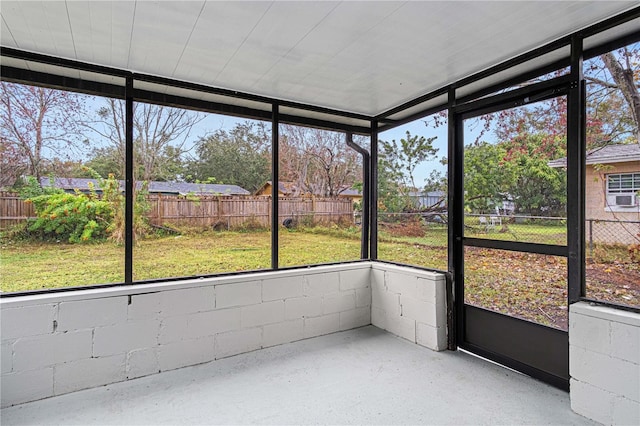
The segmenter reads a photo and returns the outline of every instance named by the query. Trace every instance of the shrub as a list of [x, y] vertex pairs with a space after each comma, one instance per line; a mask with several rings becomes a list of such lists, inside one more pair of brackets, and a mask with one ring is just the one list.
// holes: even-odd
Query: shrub
[[40, 195], [26, 200], [33, 203], [37, 218], [28, 227], [29, 231], [38, 234], [44, 239], [54, 239], [59, 240], [64, 239], [72, 243], [85, 242], [105, 239], [108, 235], [108, 228], [113, 217], [113, 209], [109, 203], [98, 199], [93, 188], [88, 195], [77, 191], [73, 194], [65, 193], [56, 193], [49, 195]]

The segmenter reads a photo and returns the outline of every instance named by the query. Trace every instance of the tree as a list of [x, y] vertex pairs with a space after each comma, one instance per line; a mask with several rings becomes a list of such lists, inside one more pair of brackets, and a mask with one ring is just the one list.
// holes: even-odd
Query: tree
[[280, 180], [294, 182], [298, 192], [305, 192], [324, 197], [334, 197], [352, 186], [361, 176], [361, 162], [358, 153], [346, 145], [345, 135], [342, 133], [291, 125], [283, 125], [280, 143]]
[[[622, 97], [625, 101], [619, 109], [624, 112], [619, 116], [626, 119], [621, 122], [619, 126], [612, 126], [613, 129], [618, 129], [621, 133], [630, 132], [633, 136], [636, 142], [640, 143], [640, 83], [638, 77], [640, 73], [640, 44], [636, 44], [624, 47], [614, 52], [608, 52], [602, 55], [596, 60], [592, 60], [590, 64], [585, 70], [585, 79], [593, 86], [591, 98], [591, 104], [605, 102], [617, 98]], [[592, 113], [598, 114], [598, 108], [593, 108]]]
[[437, 137], [425, 138], [424, 136], [412, 135], [407, 130], [406, 137], [397, 142], [395, 139], [390, 142], [381, 140], [379, 142], [378, 183], [379, 199], [381, 203], [381, 208], [393, 213], [415, 208], [413, 201], [409, 196], [409, 192], [418, 190], [414, 173], [417, 166], [424, 162], [435, 158], [438, 149], [433, 147], [433, 142]]
[[85, 110], [85, 97], [72, 92], [57, 90], [34, 86], [30, 86], [2, 81], [0, 85], [0, 139], [2, 140], [3, 184], [11, 184], [22, 174], [34, 175], [38, 181], [44, 174], [47, 156], [69, 156], [81, 150], [83, 139], [80, 132]]
[[[205, 117], [201, 114], [189, 110], [144, 103], [134, 103], [133, 112], [134, 144], [134, 160], [136, 164], [135, 176], [136, 180], [148, 181], [155, 180], [172, 180], [178, 178], [180, 168], [178, 164], [180, 157], [193, 147], [189, 145], [192, 128]], [[123, 177], [125, 166], [125, 144], [126, 140], [125, 123], [125, 103], [121, 100], [106, 98], [104, 106], [97, 111], [99, 120], [86, 124], [111, 144], [108, 149], [94, 151], [94, 160], [96, 155], [105, 154], [97, 163], [117, 163], [117, 170], [109, 171]]]
[[268, 143], [270, 139], [262, 124], [256, 124], [248, 122], [238, 124], [230, 131], [220, 129], [213, 134], [199, 141], [196, 150], [196, 158], [188, 161], [185, 171], [186, 180], [196, 182], [205, 182], [213, 180], [218, 183], [238, 185], [252, 192], [256, 190], [268, 180], [270, 175]]

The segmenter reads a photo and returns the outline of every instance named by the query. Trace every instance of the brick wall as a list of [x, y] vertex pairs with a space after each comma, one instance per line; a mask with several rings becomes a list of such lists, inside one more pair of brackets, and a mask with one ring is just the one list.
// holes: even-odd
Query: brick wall
[[640, 424], [640, 314], [605, 307], [591, 306], [587, 303], [581, 302], [571, 305], [569, 318], [570, 358], [570, 396], [572, 409], [579, 414], [607, 425], [614, 424]]
[[206, 362], [258, 349], [371, 324], [370, 262], [237, 276], [105, 289], [99, 289], [6, 299], [1, 299], [1, 401], [3, 407]]
[[372, 294], [371, 313], [372, 324], [408, 340], [436, 351], [445, 350], [447, 346], [446, 315], [446, 280], [443, 274], [419, 270], [412, 268], [379, 263], [374, 263], [372, 269], [371, 290]]

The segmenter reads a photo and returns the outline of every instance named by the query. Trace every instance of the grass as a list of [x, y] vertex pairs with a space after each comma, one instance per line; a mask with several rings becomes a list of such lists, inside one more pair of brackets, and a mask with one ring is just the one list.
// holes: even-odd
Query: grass
[[[465, 302], [560, 328], [567, 328], [566, 289], [567, 272], [566, 259], [550, 256], [467, 247], [465, 251]], [[237, 232], [207, 231], [182, 235], [152, 238], [141, 241], [134, 247], [134, 280], [205, 275], [228, 272], [269, 269], [271, 260], [271, 234], [267, 231]], [[124, 278], [124, 248], [112, 243], [80, 244], [17, 242], [4, 239], [0, 247], [0, 291], [10, 292], [122, 282]], [[310, 228], [299, 230], [282, 229], [279, 234], [279, 260], [282, 267], [357, 260], [360, 256], [360, 234], [358, 229]], [[625, 260], [625, 248], [597, 247], [596, 253], [601, 252], [605, 254], [587, 262], [587, 295], [592, 298], [640, 307], [640, 267]], [[419, 237], [398, 235], [381, 228], [378, 246], [378, 259], [442, 270], [447, 270], [446, 228], [434, 227]], [[547, 236], [549, 241], [562, 234], [563, 227], [543, 227], [534, 234]], [[527, 225], [509, 225], [517, 233], [523, 234]], [[494, 238], [508, 233], [480, 234]]]

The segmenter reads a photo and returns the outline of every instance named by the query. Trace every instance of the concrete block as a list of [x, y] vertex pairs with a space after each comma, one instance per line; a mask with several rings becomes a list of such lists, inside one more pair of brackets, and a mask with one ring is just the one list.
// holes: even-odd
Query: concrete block
[[216, 309], [257, 304], [262, 301], [262, 284], [258, 281], [253, 281], [251, 282], [225, 284], [215, 286], [216, 302]]
[[572, 378], [570, 381], [570, 393], [571, 409], [575, 412], [585, 417], [604, 424], [611, 424], [612, 418], [612, 410], [614, 395], [611, 393], [593, 386], [589, 384]]
[[372, 269], [370, 274], [371, 284], [372, 289], [378, 289], [383, 290], [385, 287], [385, 271], [376, 269]]
[[412, 275], [402, 273], [387, 271], [385, 283], [388, 292], [397, 294], [401, 294], [408, 297], [417, 298], [417, 277]]
[[314, 317], [322, 315], [323, 309], [323, 300], [322, 296], [317, 296], [313, 297], [304, 297], [289, 299], [285, 300], [285, 320], [292, 320], [311, 317]]
[[268, 347], [282, 344], [297, 341], [303, 339], [303, 328], [304, 323], [302, 318], [294, 320], [263, 326], [263, 338], [262, 347]]
[[372, 295], [370, 286], [366, 288], [359, 288], [355, 290], [356, 300], [356, 307], [371, 307], [371, 301]]
[[54, 366], [54, 391], [55, 395], [59, 395], [83, 389], [91, 388], [117, 382], [126, 380], [126, 354], [121, 354], [114, 356], [84, 359]]
[[76, 360], [90, 358], [92, 355], [92, 329], [75, 332], [57, 333], [29, 338], [20, 339], [15, 342], [13, 346], [14, 357], [13, 362], [13, 367], [15, 371], [19, 371], [34, 370], [53, 365]]
[[203, 337], [205, 338], [185, 340], [179, 342], [175, 342], [158, 346], [158, 357], [159, 367], [161, 371], [165, 371], [206, 362], [211, 361], [215, 359], [214, 346], [214, 336]]
[[571, 313], [569, 323], [569, 339], [570, 345], [586, 349], [604, 354], [610, 354], [611, 348], [611, 321], [596, 318], [589, 316]]
[[158, 318], [162, 308], [162, 302], [163, 296], [161, 292], [156, 293], [142, 294], [131, 296], [131, 302], [128, 306], [127, 318], [130, 320], [140, 320]]
[[640, 327], [638, 327], [622, 323], [611, 322], [611, 355], [618, 358], [637, 364], [640, 364]]
[[417, 277], [417, 298], [421, 300], [436, 304], [437, 305], [441, 304], [446, 306], [446, 281], [443, 275], [436, 280], [428, 278]]
[[58, 331], [64, 331], [77, 330], [102, 326], [112, 325], [125, 322], [127, 317], [128, 297], [126, 296], [113, 297], [73, 301], [60, 303], [58, 315]]
[[145, 376], [157, 373], [160, 371], [158, 359], [157, 348], [148, 348], [131, 351], [127, 354], [126, 365], [126, 378], [131, 379]]
[[182, 316], [177, 316], [165, 318], [161, 320], [158, 338], [158, 342], [160, 345], [180, 341], [187, 338], [187, 332], [188, 328], [187, 321], [188, 315], [184, 315]]
[[416, 323], [416, 343], [420, 345], [436, 351], [442, 351], [447, 349], [447, 336], [445, 327], [435, 327], [422, 323]]
[[186, 338], [192, 339], [207, 336], [212, 336], [218, 333], [241, 329], [241, 308], [231, 308], [188, 315], [187, 319], [187, 325]]
[[353, 309], [348, 311], [340, 312], [339, 326], [341, 331], [360, 327], [372, 324], [371, 323], [371, 310], [367, 307]]
[[389, 315], [394, 316], [401, 316], [400, 294], [392, 293], [384, 291], [379, 291], [377, 290], [372, 292], [372, 306], [381, 309]]
[[262, 345], [262, 330], [259, 326], [255, 328], [252, 328], [222, 333], [215, 336], [215, 355], [216, 359], [223, 358], [260, 349]]
[[339, 289], [342, 291], [356, 289], [362, 289], [366, 288], [370, 286], [371, 274], [371, 268], [362, 269], [348, 270], [339, 272]]
[[103, 327], [96, 328], [94, 332], [93, 347], [93, 355], [99, 357], [125, 353], [137, 349], [153, 347], [158, 344], [158, 337], [160, 329], [160, 322], [156, 318], [151, 320], [133, 321], [113, 326]]
[[387, 326], [386, 330], [398, 336], [406, 339], [414, 343], [416, 342], [416, 324], [415, 320], [410, 319], [406, 317], [395, 316], [391, 316], [387, 314], [386, 321]]
[[356, 303], [355, 294], [355, 290], [350, 290], [352, 291], [327, 294], [323, 295], [323, 313], [327, 314], [346, 311], [355, 309]]
[[280, 300], [278, 301], [266, 302], [256, 305], [248, 306], [241, 308], [241, 324], [243, 328], [249, 328], [257, 326], [280, 322], [284, 321], [284, 301]]
[[612, 408], [613, 417], [611, 423], [615, 425], [640, 425], [640, 402], [634, 401], [618, 396], [613, 399], [613, 410]]
[[339, 331], [340, 319], [339, 313], [335, 313], [318, 317], [308, 318], [304, 318], [304, 328], [303, 333], [305, 338], [308, 338], [333, 333]]
[[263, 280], [262, 285], [262, 301], [284, 300], [291, 298], [295, 298], [303, 296], [303, 276], [293, 276], [291, 277], [285, 277], [273, 279]]
[[44, 369], [11, 373], [2, 375], [0, 383], [0, 398], [2, 408], [23, 403], [50, 397], [54, 395], [54, 379], [53, 368], [46, 368]]
[[400, 295], [401, 316], [409, 318], [422, 323], [427, 324], [433, 327], [437, 327], [438, 326], [436, 314], [436, 307], [434, 304], [403, 295]]
[[214, 286], [207, 286], [205, 287], [199, 287], [176, 290], [162, 292], [162, 307], [161, 314], [163, 317], [183, 315], [186, 314], [212, 310], [215, 308], [215, 293]]
[[386, 313], [382, 309], [372, 306], [371, 311], [371, 324], [381, 329], [386, 330], [387, 326]]
[[570, 376], [582, 382], [587, 383], [599, 388], [635, 401], [640, 402], [640, 365], [602, 354], [585, 350], [577, 347], [570, 347]]
[[2, 308], [0, 312], [0, 336], [3, 341], [10, 339], [39, 335], [53, 332], [53, 322], [55, 318], [56, 305], [50, 304], [38, 305], [22, 307], [8, 308]]
[[339, 291], [339, 272], [330, 272], [328, 273], [309, 274], [304, 276], [303, 293], [306, 296], [316, 296]]
[[13, 342], [9, 341], [6, 341], [1, 344], [0, 356], [1, 374], [3, 374], [11, 372], [13, 368], [12, 364], [13, 350]]

